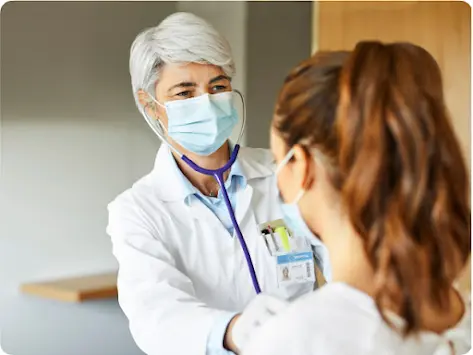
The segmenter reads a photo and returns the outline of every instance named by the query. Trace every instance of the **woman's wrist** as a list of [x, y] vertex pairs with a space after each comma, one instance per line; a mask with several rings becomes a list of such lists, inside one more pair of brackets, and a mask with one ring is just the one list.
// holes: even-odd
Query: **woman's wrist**
[[233, 341], [232, 334], [233, 327], [237, 321], [240, 316], [240, 314], [238, 314], [233, 317], [229, 323], [225, 333], [224, 338], [223, 344], [224, 348], [235, 353], [236, 354], [238, 353], [238, 349]]

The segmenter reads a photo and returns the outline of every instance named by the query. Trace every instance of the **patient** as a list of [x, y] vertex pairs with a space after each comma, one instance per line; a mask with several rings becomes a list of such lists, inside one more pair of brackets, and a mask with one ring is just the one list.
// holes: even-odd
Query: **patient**
[[470, 230], [469, 182], [464, 161], [447, 113], [439, 67], [431, 55], [420, 47], [407, 43], [360, 42], [352, 52], [320, 52], [298, 66], [287, 77], [277, 101], [271, 136], [272, 151], [278, 163], [278, 185], [285, 204], [293, 209], [294, 223], [305, 224], [328, 247], [333, 270], [333, 282], [293, 303], [288, 309], [267, 322], [243, 350], [244, 355], [313, 354], [333, 355], [432, 354], [465, 354], [470, 348], [470, 309], [453, 286], [469, 256], [471, 247]]

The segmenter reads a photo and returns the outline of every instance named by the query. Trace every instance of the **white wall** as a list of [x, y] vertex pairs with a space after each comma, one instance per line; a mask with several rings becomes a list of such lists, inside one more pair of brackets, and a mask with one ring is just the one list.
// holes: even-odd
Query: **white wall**
[[3, 289], [14, 291], [21, 281], [49, 278], [115, 269], [115, 261], [110, 252], [110, 242], [104, 230], [107, 218], [106, 206], [118, 193], [131, 185], [133, 181], [151, 169], [157, 145], [153, 136], [143, 127], [132, 120], [115, 124], [106, 121], [84, 122], [80, 119], [49, 122], [45, 120], [32, 121], [19, 118], [3, 117], [3, 172], [0, 187], [0, 236], [9, 240], [3, 244], [0, 253], [2, 262], [15, 268], [0, 268], [0, 277]]

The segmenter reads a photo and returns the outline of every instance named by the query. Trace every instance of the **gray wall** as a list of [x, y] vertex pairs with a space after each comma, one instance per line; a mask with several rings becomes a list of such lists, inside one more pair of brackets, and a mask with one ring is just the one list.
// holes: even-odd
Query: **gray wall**
[[80, 305], [73, 305], [32, 298], [18, 294], [18, 286], [23, 282], [112, 270], [116, 268], [109, 239], [105, 232], [107, 203], [139, 177], [151, 169], [158, 143], [136, 110], [131, 92], [128, 70], [129, 47], [136, 34], [145, 27], [152, 26], [176, 10], [176, 4], [169, 2], [118, 3], [10, 2], [1, 11], [2, 97], [1, 136], [2, 149], [0, 191], [0, 326], [2, 330], [2, 345], [5, 351], [14, 355], [125, 355], [141, 354], [129, 334], [127, 322], [115, 301], [94, 302]]
[[263, 1], [261, 2], [248, 2], [247, 15], [248, 20], [247, 31], [247, 102], [248, 114], [246, 142], [248, 146], [269, 148], [269, 129], [277, 94], [285, 77], [292, 68], [311, 54], [312, 12], [312, 2], [273, 2]]

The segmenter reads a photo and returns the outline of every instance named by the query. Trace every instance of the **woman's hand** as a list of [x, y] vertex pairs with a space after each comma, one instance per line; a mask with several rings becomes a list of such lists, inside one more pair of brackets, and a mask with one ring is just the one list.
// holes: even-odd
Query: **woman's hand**
[[236, 315], [230, 322], [224, 338], [224, 347], [229, 350], [237, 354], [241, 352], [251, 335], [270, 318], [280, 312], [287, 308], [288, 302], [282, 300], [265, 294], [259, 294], [247, 307], [242, 314]]

